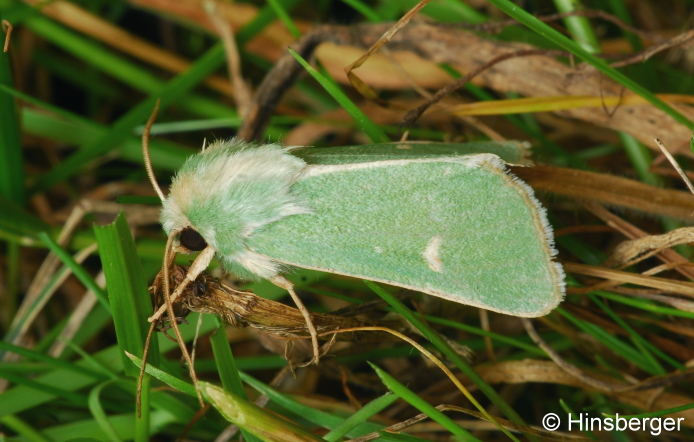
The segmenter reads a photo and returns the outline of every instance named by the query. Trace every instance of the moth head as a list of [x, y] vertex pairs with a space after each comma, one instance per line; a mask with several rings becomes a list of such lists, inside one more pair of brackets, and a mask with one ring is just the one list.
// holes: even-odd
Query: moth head
[[246, 280], [270, 279], [279, 273], [280, 265], [271, 258], [256, 252], [249, 244], [254, 234], [265, 226], [288, 216], [310, 212], [290, 190], [292, 185], [306, 165], [303, 161], [286, 153], [286, 149], [276, 145], [259, 146], [232, 139], [214, 142], [205, 149], [189, 157], [177, 172], [169, 188], [169, 193], [163, 202], [163, 208], [160, 219], [164, 229], [168, 235], [176, 233], [175, 246], [177, 251], [188, 253], [204, 248], [205, 244], [214, 250], [222, 268], [227, 272]]
[[167, 263], [171, 262], [176, 253], [184, 253], [201, 252], [202, 261], [199, 263], [200, 267], [206, 267], [212, 259], [216, 250], [210, 246], [198, 229], [194, 228], [186, 216], [182, 214], [181, 208], [175, 202], [171, 202], [171, 195], [167, 198], [163, 193], [154, 176], [149, 149], [149, 135], [159, 107], [159, 101], [157, 101], [155, 108], [147, 123], [143, 132], [142, 141], [144, 163], [150, 183], [162, 202], [164, 209], [162, 213], [162, 222], [168, 235], [167, 243], [164, 260], [164, 269], [168, 268]]
[[[191, 200], [195, 201], [197, 192], [194, 188], [172, 185], [169, 194], [163, 202], [163, 207], [160, 217], [160, 221], [168, 237], [173, 237], [172, 243], [173, 251], [179, 253], [188, 254], [202, 251], [209, 247], [215, 250], [215, 252], [219, 251], [218, 237], [214, 219], [208, 220], [206, 216], [200, 216], [197, 209], [200, 205], [191, 204]], [[197, 182], [196, 187], [203, 187]]]

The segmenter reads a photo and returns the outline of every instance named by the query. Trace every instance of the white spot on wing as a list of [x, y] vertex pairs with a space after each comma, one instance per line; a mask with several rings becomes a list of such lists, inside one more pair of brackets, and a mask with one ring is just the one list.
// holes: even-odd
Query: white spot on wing
[[374, 246], [374, 251], [378, 253], [382, 253], [383, 252], [383, 248], [378, 246], [376, 246], [375, 248]]
[[431, 270], [436, 272], [441, 273], [443, 269], [443, 264], [439, 256], [440, 248], [442, 237], [437, 235], [431, 238], [428, 243], [426, 248], [422, 256], [423, 256], [426, 261], [428, 266]]

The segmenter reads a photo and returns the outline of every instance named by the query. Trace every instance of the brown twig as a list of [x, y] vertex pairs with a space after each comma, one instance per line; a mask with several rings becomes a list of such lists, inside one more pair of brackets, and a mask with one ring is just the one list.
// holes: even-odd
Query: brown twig
[[[574, 11], [535, 17], [539, 20], [546, 23], [563, 19], [569, 17], [579, 16], [590, 18], [599, 18], [611, 22], [617, 26], [640, 37], [642, 39], [660, 42], [665, 39], [656, 34], [638, 29], [615, 16], [600, 10], [585, 10], [581, 11]], [[501, 32], [506, 27], [521, 24], [516, 19], [509, 19], [501, 21], [473, 25], [466, 23], [453, 23], [445, 25], [478, 32], [497, 33]]]
[[680, 176], [687, 186], [692, 194], [694, 194], [694, 186], [691, 181], [686, 174], [679, 164], [674, 158], [664, 145], [660, 139], [655, 139], [655, 144], [659, 147], [663, 154], [668, 160]]
[[[249, 141], [262, 141], [265, 130], [281, 97], [295, 82], [304, 71], [303, 67], [287, 52], [272, 68], [256, 91], [245, 118], [237, 133], [237, 137]], [[305, 35], [293, 45], [292, 49], [304, 59], [310, 59], [316, 47], [324, 42], [333, 41], [350, 40], [342, 32], [338, 32], [336, 27], [326, 25], [317, 27]]]
[[241, 61], [235, 37], [232, 29], [230, 25], [222, 16], [218, 10], [216, 0], [204, 0], [204, 8], [211, 22], [216, 29], [224, 45], [228, 68], [229, 72], [230, 82], [233, 86], [234, 96], [240, 116], [245, 117], [250, 105], [252, 94], [241, 73]]
[[[202, 274], [184, 291], [179, 299], [187, 309], [200, 313], [209, 313], [218, 314], [225, 322], [233, 327], [240, 328], [248, 326], [258, 329], [284, 339], [304, 339], [310, 336], [305, 319], [299, 310], [274, 301], [257, 296], [251, 292], [235, 290], [209, 275]], [[395, 329], [407, 333], [408, 328], [398, 321], [369, 321], [356, 318], [329, 314], [311, 313], [310, 317], [318, 332], [325, 335], [339, 330], [378, 325]], [[371, 333], [354, 332], [339, 334], [340, 340], [363, 342], [375, 342], [392, 341], [387, 334], [379, 333]], [[184, 278], [187, 271], [185, 267], [174, 266], [171, 271], [172, 285], [178, 285]], [[154, 287], [155, 293], [159, 287]]]
[[642, 51], [629, 55], [629, 57], [618, 62], [612, 63], [610, 67], [617, 68], [628, 65], [646, 61], [657, 53], [675, 46], [681, 45], [693, 39], [694, 37], [694, 30], [690, 30], [671, 39], [652, 46]]
[[534, 49], [528, 49], [500, 55], [486, 62], [459, 79], [438, 91], [423, 104], [412, 110], [407, 113], [401, 122], [400, 127], [409, 127], [416, 122], [427, 109], [466, 84], [478, 75], [493, 66], [511, 58], [522, 57], [537, 55], [550, 56], [558, 56], [567, 55], [567, 52], [561, 51]]

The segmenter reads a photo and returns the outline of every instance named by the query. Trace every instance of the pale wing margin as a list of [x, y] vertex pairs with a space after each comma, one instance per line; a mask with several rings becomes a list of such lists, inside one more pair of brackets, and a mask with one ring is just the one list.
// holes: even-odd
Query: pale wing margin
[[285, 264], [382, 282], [419, 291], [455, 301], [513, 315], [531, 317], [547, 314], [564, 298], [564, 275], [561, 266], [552, 260], [555, 254], [552, 233], [544, 211], [528, 186], [505, 171], [504, 164], [494, 154], [479, 154], [465, 157], [399, 160], [307, 167], [292, 188], [313, 214], [290, 216], [269, 225], [249, 239], [249, 248]]
[[530, 158], [530, 143], [520, 141], [490, 141], [459, 143], [450, 143], [415, 141], [370, 145], [347, 146], [324, 148], [298, 147], [292, 148], [292, 154], [304, 160], [308, 165], [321, 165], [376, 162], [387, 160], [405, 159], [444, 158], [460, 157], [483, 153], [491, 153], [497, 155], [507, 164], [524, 165], [532, 165]]

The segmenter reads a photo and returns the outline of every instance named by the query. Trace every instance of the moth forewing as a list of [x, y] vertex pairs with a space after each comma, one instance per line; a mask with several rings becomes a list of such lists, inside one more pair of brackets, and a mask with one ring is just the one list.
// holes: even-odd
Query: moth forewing
[[563, 269], [552, 259], [555, 254], [551, 229], [542, 208], [527, 185], [506, 172], [503, 163], [493, 154], [479, 154], [459, 157], [414, 159], [308, 166], [292, 188], [312, 210], [312, 214], [287, 217], [266, 227], [248, 240], [249, 249], [285, 264], [377, 281], [420, 291], [457, 302], [512, 315], [530, 317], [546, 315], [562, 300], [564, 292]]

